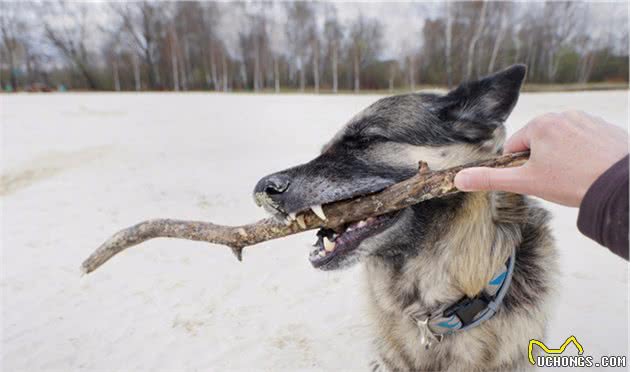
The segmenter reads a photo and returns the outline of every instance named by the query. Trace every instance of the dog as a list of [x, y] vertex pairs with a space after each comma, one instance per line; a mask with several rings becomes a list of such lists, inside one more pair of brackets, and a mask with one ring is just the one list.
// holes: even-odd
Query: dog
[[[364, 264], [369, 302], [368, 312], [373, 320], [377, 356], [370, 366], [372, 371], [456, 371], [519, 370], [529, 367], [527, 346], [530, 339], [543, 339], [556, 268], [554, 241], [549, 226], [550, 214], [529, 197], [505, 192], [471, 192], [429, 200], [392, 213], [351, 223], [338, 230], [322, 229], [317, 232], [318, 240], [309, 258], [313, 266], [322, 270], [337, 270], [360, 262]], [[266, 176], [257, 183], [254, 193], [265, 209], [280, 220], [294, 219], [309, 208], [324, 219], [322, 204], [374, 193], [414, 175], [421, 160], [435, 170], [501, 155], [505, 134], [504, 122], [517, 102], [526, 71], [525, 65], [514, 65], [492, 75], [462, 84], [445, 94], [413, 93], [392, 96], [380, 99], [352, 118], [323, 148], [319, 156], [307, 163]]]

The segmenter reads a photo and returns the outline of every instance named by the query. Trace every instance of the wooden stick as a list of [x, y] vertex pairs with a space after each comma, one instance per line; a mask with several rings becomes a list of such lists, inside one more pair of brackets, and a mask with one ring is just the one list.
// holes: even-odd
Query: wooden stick
[[242, 261], [242, 251], [245, 247], [309, 230], [325, 227], [334, 228], [353, 222], [399, 210], [432, 198], [440, 197], [458, 192], [453, 182], [455, 175], [462, 169], [472, 167], [485, 167], [502, 168], [522, 165], [529, 158], [529, 152], [521, 152], [436, 171], [430, 171], [426, 163], [420, 161], [418, 174], [408, 179], [393, 185], [379, 192], [364, 196], [322, 205], [327, 220], [322, 220], [310, 210], [299, 213], [302, 224], [294, 221], [287, 225], [272, 218], [268, 218], [251, 224], [239, 226], [223, 226], [206, 222], [165, 219], [148, 220], [120, 231], [107, 240], [82, 263], [82, 270], [86, 273], [92, 272], [115, 255], [128, 248], [153, 238], [166, 237], [208, 242], [230, 247], [238, 259]]

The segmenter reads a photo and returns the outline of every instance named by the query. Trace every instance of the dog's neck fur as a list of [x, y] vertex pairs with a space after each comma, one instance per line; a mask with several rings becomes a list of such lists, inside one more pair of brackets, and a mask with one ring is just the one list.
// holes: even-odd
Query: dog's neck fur
[[[513, 234], [510, 234], [511, 238], [507, 240], [502, 228], [508, 228], [497, 221], [499, 217], [495, 204], [499, 195], [492, 193], [474, 193], [467, 196], [449, 229], [445, 232], [440, 244], [444, 249], [445, 255], [449, 261], [447, 265], [449, 275], [452, 279], [452, 285], [459, 291], [469, 297], [474, 297], [482, 291], [495, 273], [505, 262], [514, 249], [518, 242], [513, 240]], [[449, 250], [455, 251], [450, 254]]]
[[[410, 288], [395, 288], [393, 293], [401, 293], [403, 298], [396, 304], [384, 304], [383, 308], [392, 311], [408, 313], [407, 306], [422, 307], [427, 311], [456, 300], [464, 295], [472, 297], [481, 292], [498, 268], [503, 265], [520, 241], [519, 230], [509, 213], [502, 209], [502, 204], [519, 202], [520, 197], [512, 194], [500, 193], [472, 193], [456, 197], [442, 203], [423, 206], [432, 209], [430, 226], [423, 226], [424, 241], [431, 242], [431, 246], [408, 247], [396, 250], [401, 254], [383, 254], [369, 258], [367, 264], [370, 281], [394, 284], [392, 279], [383, 281], [382, 274], [392, 278], [406, 278], [397, 282], [406, 284]], [[414, 298], [421, 303], [410, 304], [410, 298]], [[426, 215], [427, 210], [416, 212]], [[450, 223], [441, 223], [447, 219]]]

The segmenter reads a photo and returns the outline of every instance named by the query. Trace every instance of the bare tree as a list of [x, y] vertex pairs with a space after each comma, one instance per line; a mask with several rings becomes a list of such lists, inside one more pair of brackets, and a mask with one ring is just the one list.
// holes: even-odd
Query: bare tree
[[[162, 17], [160, 4], [146, 1], [126, 3], [116, 3], [113, 8], [121, 19], [123, 23], [124, 29], [136, 49], [137, 56], [141, 56], [148, 69], [149, 85], [153, 89], [158, 88], [160, 81], [156, 55], [160, 38]], [[139, 73], [139, 65], [133, 66]], [[140, 80], [138, 75], [135, 82]]]
[[[205, 48], [202, 47], [201, 58], [203, 58], [204, 74], [207, 85], [217, 91], [221, 91], [222, 79], [219, 75], [218, 60], [222, 52], [223, 46], [217, 31], [219, 27], [221, 12], [217, 3], [213, 2], [204, 2], [201, 6], [203, 7], [201, 11], [202, 22], [199, 32], [203, 34], [199, 37], [199, 44], [208, 46]], [[209, 72], [205, 67], [209, 63]]]
[[121, 51], [119, 46], [118, 46], [115, 38], [111, 38], [107, 44], [108, 44], [104, 49], [104, 54], [107, 61], [111, 62], [112, 73], [113, 87], [115, 91], [121, 91], [120, 70], [120, 59]]
[[484, 29], [486, 17], [486, 10], [488, 2], [483, 0], [479, 13], [479, 19], [477, 22], [477, 27], [474, 33], [471, 38], [468, 48], [467, 66], [466, 71], [465, 80], [469, 80], [471, 78], [473, 66], [476, 45], [480, 38]]
[[324, 28], [324, 35], [326, 40], [328, 52], [330, 60], [332, 83], [332, 89], [333, 93], [338, 93], [338, 70], [339, 50], [343, 34], [342, 27], [337, 18], [336, 8], [330, 6], [326, 8], [326, 18]]
[[[63, 0], [55, 4], [47, 4], [41, 9], [41, 18], [43, 23], [45, 39], [72, 65], [78, 70], [85, 80], [90, 89], [99, 89], [100, 85], [93, 69], [88, 49], [88, 35], [95, 30], [89, 29], [90, 23], [87, 17], [89, 9], [87, 4], [77, 3], [67, 3]], [[67, 17], [70, 22], [59, 22], [59, 17]]]
[[289, 44], [289, 49], [298, 71], [299, 75], [299, 87], [302, 92], [305, 90], [306, 81], [305, 72], [305, 67], [308, 55], [310, 45], [309, 40], [313, 27], [314, 17], [314, 10], [311, 4], [306, 2], [295, 2], [291, 3], [286, 3], [286, 9], [287, 17], [286, 28], [287, 40]]
[[134, 78], [134, 83], [135, 89], [136, 91], [140, 91], [142, 89], [142, 85], [140, 69], [139, 57], [135, 51], [132, 55], [132, 59]]
[[313, 30], [311, 37], [311, 44], [313, 69], [313, 73], [314, 89], [315, 93], [319, 93], [320, 75], [319, 67], [320, 51], [320, 45], [319, 36], [316, 30]]
[[23, 11], [21, 3], [2, 2], [0, 5], [0, 31], [2, 39], [2, 49], [6, 55], [6, 60], [8, 64], [9, 70], [10, 81], [12, 89], [16, 91], [18, 87], [17, 72], [17, 55], [20, 49], [25, 50], [26, 46], [24, 37], [26, 32], [26, 23], [20, 16]]
[[264, 75], [269, 57], [269, 41], [267, 31], [267, 21], [266, 14], [259, 7], [266, 5], [261, 3], [248, 5], [244, 9], [247, 21], [241, 28], [239, 35], [239, 49], [242, 66], [242, 71], [244, 78], [244, 84], [248, 84], [249, 80], [247, 76], [248, 71], [251, 71], [252, 83], [253, 90], [257, 92], [264, 88], [265, 79]]
[[350, 44], [354, 81], [354, 92], [360, 92], [360, 71], [362, 66], [376, 59], [380, 51], [382, 44], [382, 37], [383, 33], [381, 23], [374, 19], [369, 19], [363, 16], [361, 13], [352, 24], [350, 30]]
[[452, 63], [451, 59], [452, 39], [452, 24], [451, 5], [450, 1], [446, 1], [445, 4], [446, 13], [445, 42], [446, 42], [445, 51], [446, 67], [445, 65], [447, 80], [447, 85], [449, 89], [452, 87]]
[[488, 67], [488, 73], [493, 73], [499, 49], [502, 43], [507, 32], [508, 21], [509, 3], [494, 3], [498, 8], [500, 16], [500, 25], [498, 31], [496, 32], [496, 36], [492, 50]]
[[285, 19], [279, 11], [283, 9], [276, 8], [274, 3], [274, 8], [272, 8], [271, 16], [268, 19], [269, 51], [272, 60], [273, 68], [274, 91], [279, 94], [280, 90], [280, 60], [285, 52], [286, 45], [286, 41], [284, 37], [285, 33], [281, 26], [284, 24]]
[[390, 94], [394, 92], [394, 82], [396, 74], [396, 62], [394, 61], [390, 61], [388, 71], [389, 69], [388, 84], [388, 89], [390, 93]]
[[409, 54], [406, 59], [407, 71], [408, 82], [409, 88], [412, 92], [416, 90], [415, 81], [416, 83], [415, 72], [416, 67], [415, 62], [415, 57], [413, 54]]
[[114, 22], [111, 22], [106, 25], [100, 25], [99, 29], [102, 34], [106, 35], [103, 50], [106, 59], [111, 63], [112, 71], [113, 87], [115, 91], [121, 91], [121, 82], [120, 73], [122, 48], [122, 30], [121, 25]]
[[560, 60], [559, 58], [560, 50], [569, 39], [574, 36], [574, 31], [577, 26], [575, 18], [577, 9], [577, 3], [564, 2], [562, 3], [545, 3], [545, 9], [544, 18], [546, 48], [544, 48], [546, 55], [547, 78], [552, 82], [554, 81], [557, 73]]
[[177, 36], [175, 30], [172, 25], [169, 31], [168, 44], [172, 71], [172, 75], [173, 91], [179, 91], [180, 86], [179, 77], [179, 65], [178, 61], [179, 57]]

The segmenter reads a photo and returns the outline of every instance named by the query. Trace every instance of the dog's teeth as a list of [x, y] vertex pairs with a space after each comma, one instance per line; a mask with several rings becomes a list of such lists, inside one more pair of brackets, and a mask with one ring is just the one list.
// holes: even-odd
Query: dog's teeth
[[326, 251], [320, 250], [318, 254], [320, 258], [321, 257], [323, 257], [327, 254], [324, 252]]
[[298, 224], [302, 229], [306, 229], [307, 228], [304, 220], [304, 216], [301, 214], [299, 215], [298, 215], [296, 219]]
[[374, 217], [370, 217], [365, 221], [368, 222], [372, 222], [376, 219]]
[[286, 217], [284, 221], [285, 225], [287, 226], [291, 225], [292, 221], [290, 218]]
[[324, 246], [325, 250], [328, 252], [332, 252], [335, 248], [335, 243], [330, 241], [327, 237], [325, 237], [323, 238]]
[[365, 227], [367, 224], [368, 223], [364, 220], [362, 220], [358, 223], [357, 227], [360, 228]]
[[296, 214], [294, 211], [293, 213], [289, 213], [289, 218], [292, 220], [296, 220]]
[[326, 217], [323, 210], [321, 205], [314, 205], [310, 207], [313, 212], [322, 220], [325, 221], [326, 219]]

